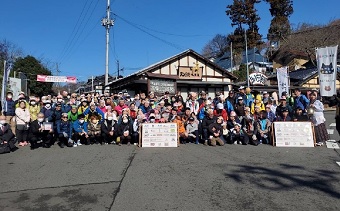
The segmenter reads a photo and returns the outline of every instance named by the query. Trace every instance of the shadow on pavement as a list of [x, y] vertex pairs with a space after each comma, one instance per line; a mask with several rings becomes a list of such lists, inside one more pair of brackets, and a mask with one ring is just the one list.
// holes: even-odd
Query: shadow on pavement
[[338, 183], [339, 179], [336, 171], [320, 170], [308, 171], [303, 167], [294, 165], [286, 164], [279, 164], [276, 169], [260, 166], [243, 165], [237, 166], [233, 166], [228, 170], [232, 173], [225, 173], [226, 178], [230, 178], [239, 183], [244, 183], [248, 181], [259, 188], [275, 191], [296, 190], [297, 188], [301, 188], [306, 191], [306, 189], [310, 189], [314, 191], [319, 191], [331, 197], [338, 199], [340, 198], [340, 192], [336, 190], [334, 185]]

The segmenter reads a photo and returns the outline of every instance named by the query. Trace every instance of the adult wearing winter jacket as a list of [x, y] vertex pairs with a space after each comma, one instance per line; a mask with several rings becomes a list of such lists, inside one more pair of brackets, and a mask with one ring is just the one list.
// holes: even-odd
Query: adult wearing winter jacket
[[110, 114], [108, 114], [107, 117], [101, 125], [101, 134], [103, 141], [107, 144], [115, 144], [116, 142], [117, 135], [118, 131], [118, 127], [117, 120], [116, 116], [112, 113]]
[[203, 137], [202, 137], [204, 141], [204, 145], [208, 146], [208, 140], [211, 134], [209, 131], [209, 125], [215, 122], [217, 118], [214, 116], [213, 111], [212, 109], [208, 109], [207, 112], [207, 116], [204, 117], [202, 123]]
[[81, 146], [83, 144], [89, 145], [90, 144], [88, 132], [88, 124], [85, 120], [85, 116], [84, 114], [80, 114], [79, 116], [78, 114], [78, 120], [73, 123], [73, 129], [74, 133], [73, 135], [74, 145], [73, 147]]
[[133, 127], [132, 122], [130, 122], [128, 117], [124, 115], [122, 119], [122, 123], [118, 126], [118, 136], [117, 141], [118, 145], [125, 144], [130, 145], [132, 140], [132, 138], [131, 136], [133, 132]]
[[73, 124], [72, 122], [68, 120], [68, 115], [67, 113], [63, 113], [61, 118], [62, 119], [56, 122], [57, 127], [57, 133], [59, 140], [59, 146], [62, 148], [64, 148], [66, 144], [66, 146], [73, 146], [73, 142], [71, 138], [72, 136], [72, 128]]
[[15, 134], [15, 101], [13, 101], [13, 93], [11, 92], [7, 92], [6, 100], [4, 101], [3, 110], [3, 115], [5, 116], [6, 120], [6, 121], [9, 125], [14, 134]]
[[26, 106], [26, 102], [25, 100], [21, 100], [18, 102], [18, 106], [15, 111], [16, 117], [16, 135], [19, 145], [20, 146], [24, 146], [28, 145], [27, 139], [29, 126], [30, 118], [30, 114], [28, 109]]

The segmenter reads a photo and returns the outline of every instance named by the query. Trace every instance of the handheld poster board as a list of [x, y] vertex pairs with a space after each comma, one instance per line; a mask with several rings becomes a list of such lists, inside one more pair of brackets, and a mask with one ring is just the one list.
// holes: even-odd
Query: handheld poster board
[[141, 129], [141, 142], [138, 146], [145, 147], [177, 147], [178, 132], [177, 131], [177, 124], [175, 123], [143, 123]]
[[311, 123], [312, 122], [274, 122], [273, 125], [273, 145], [279, 147], [314, 147], [315, 145], [314, 133], [314, 129]]

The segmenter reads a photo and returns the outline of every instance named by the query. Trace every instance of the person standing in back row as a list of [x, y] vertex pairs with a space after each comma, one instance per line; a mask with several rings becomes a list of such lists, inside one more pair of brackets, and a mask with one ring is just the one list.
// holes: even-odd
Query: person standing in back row
[[304, 114], [305, 113], [306, 113], [308, 107], [310, 102], [306, 96], [302, 94], [301, 95], [301, 90], [298, 88], [297, 87], [294, 91], [295, 95], [296, 95], [294, 99], [294, 108], [292, 109], [296, 110], [298, 107], [302, 108]]

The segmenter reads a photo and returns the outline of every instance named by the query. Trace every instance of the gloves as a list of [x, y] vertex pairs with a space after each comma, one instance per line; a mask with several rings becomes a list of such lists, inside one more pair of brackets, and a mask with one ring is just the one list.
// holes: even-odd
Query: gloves
[[236, 130], [233, 130], [233, 133], [236, 134], [237, 133]]
[[267, 138], [269, 136], [265, 135], [264, 134], [264, 138]]
[[68, 138], [68, 134], [65, 132], [63, 132], [63, 136], [66, 138]]
[[252, 135], [252, 138], [255, 142], [256, 138], [257, 140], [256, 135]]
[[70, 137], [68, 140], [68, 143], [73, 143], [72, 139]]

